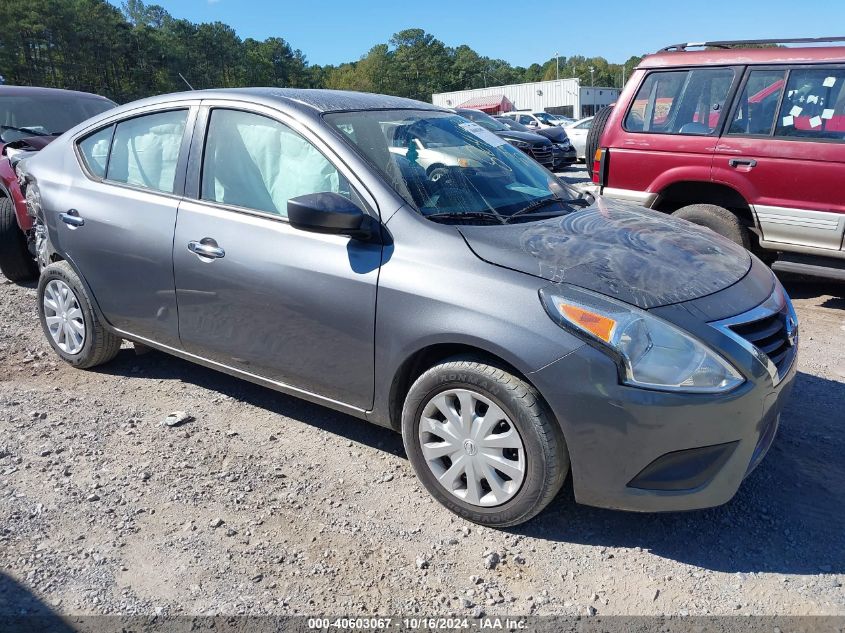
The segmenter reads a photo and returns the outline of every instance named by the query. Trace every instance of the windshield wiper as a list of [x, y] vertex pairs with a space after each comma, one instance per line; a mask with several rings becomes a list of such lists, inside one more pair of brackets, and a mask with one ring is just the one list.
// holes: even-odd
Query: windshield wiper
[[34, 136], [50, 136], [55, 135], [52, 133], [44, 132], [40, 132], [32, 129], [15, 127], [6, 125], [0, 125], [0, 129], [16, 131]]
[[498, 223], [505, 224], [507, 220], [497, 214], [489, 212], [478, 212], [448, 212], [436, 213], [423, 216], [429, 219], [436, 220], [485, 220], [489, 221], [492, 220]]
[[552, 197], [538, 200], [506, 217], [505, 222], [509, 222], [516, 217], [532, 214], [545, 207], [554, 204], [559, 204], [563, 206], [570, 204], [579, 207], [585, 207], [590, 205], [586, 200], [581, 198], [571, 199], [563, 199]]

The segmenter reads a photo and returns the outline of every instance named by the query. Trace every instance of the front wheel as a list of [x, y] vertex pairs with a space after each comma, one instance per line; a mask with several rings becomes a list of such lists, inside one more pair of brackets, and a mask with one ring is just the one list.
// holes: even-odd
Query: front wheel
[[403, 440], [410, 462], [426, 489], [446, 508], [471, 521], [492, 527], [507, 527], [525, 522], [545, 508], [561, 488], [569, 469], [569, 459], [561, 430], [539, 394], [524, 380], [500, 368], [470, 359], [457, 358], [432, 367], [418, 378], [409, 391], [403, 410], [402, 423]]
[[720, 206], [709, 204], [694, 204], [677, 209], [672, 215], [708, 228], [742, 246], [748, 250], [751, 246], [751, 242], [748, 229], [734, 213]]

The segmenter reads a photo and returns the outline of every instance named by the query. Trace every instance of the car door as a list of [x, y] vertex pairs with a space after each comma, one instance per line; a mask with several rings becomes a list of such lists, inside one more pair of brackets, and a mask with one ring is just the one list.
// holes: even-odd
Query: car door
[[642, 192], [656, 194], [670, 184], [681, 180], [706, 182], [710, 180], [713, 157], [726, 101], [740, 75], [739, 69], [728, 67], [652, 71], [643, 80], [622, 122], [623, 142], [611, 150], [611, 167], [609, 171], [606, 192], [612, 195], [644, 201], [647, 197]]
[[294, 229], [287, 221], [287, 199], [324, 190], [344, 194], [377, 217], [374, 202], [347, 169], [335, 160], [328, 146], [304, 127], [274, 110], [225, 102], [211, 102], [203, 107], [196, 135], [204, 134], [206, 143], [193, 143], [188, 186], [195, 195], [180, 206], [174, 241], [174, 265], [181, 340], [185, 350], [236, 370], [261, 377], [286, 387], [361, 409], [370, 409], [373, 397], [374, 332], [377, 282], [382, 253], [381, 245], [366, 243], [342, 236], [312, 233]]
[[50, 235], [60, 249], [82, 273], [106, 319], [121, 331], [170, 345], [178, 344], [178, 325], [172, 263], [172, 245], [178, 205], [183, 191], [188, 142], [198, 101], [139, 114], [122, 119], [86, 135], [76, 143], [77, 155], [82, 168], [71, 185], [63, 189], [56, 228]]
[[845, 174], [845, 68], [832, 66], [755, 68], [748, 72], [731, 116], [731, 122], [717, 146], [713, 169], [713, 180], [734, 188], [751, 204], [763, 239], [774, 244], [787, 244], [818, 249], [841, 250], [845, 231], [845, 199], [842, 195], [842, 184]]

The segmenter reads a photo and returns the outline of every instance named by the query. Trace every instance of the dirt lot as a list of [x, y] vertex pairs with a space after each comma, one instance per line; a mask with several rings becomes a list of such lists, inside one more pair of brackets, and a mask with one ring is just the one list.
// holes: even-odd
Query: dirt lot
[[[800, 374], [773, 450], [731, 503], [718, 509], [681, 514], [637, 515], [576, 506], [567, 487], [546, 513], [521, 528], [500, 532], [459, 521], [431, 500], [414, 477], [397, 434], [158, 353], [137, 356], [128, 344], [115, 361], [95, 371], [78, 371], [56, 361], [37, 324], [34, 288], [0, 282], [0, 610], [46, 607], [68, 614], [451, 614], [845, 614], [845, 344], [845, 286], [788, 281], [803, 326]], [[186, 410], [194, 420], [176, 428], [159, 424], [173, 410]]]

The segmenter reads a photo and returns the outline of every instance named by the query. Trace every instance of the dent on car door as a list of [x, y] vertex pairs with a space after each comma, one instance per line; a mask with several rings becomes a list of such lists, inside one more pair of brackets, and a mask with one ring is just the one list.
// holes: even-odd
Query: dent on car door
[[209, 110], [204, 154], [189, 178], [196, 178], [197, 199], [181, 203], [175, 237], [174, 258], [181, 341], [187, 352], [290, 387], [362, 409], [371, 407], [373, 394], [373, 351], [377, 279], [382, 254], [380, 245], [364, 243], [347, 237], [304, 232], [291, 227], [286, 218], [288, 198], [323, 191], [339, 192], [365, 207], [348, 180], [308, 138], [267, 114], [220, 107]]
[[188, 142], [193, 115], [190, 105], [153, 112], [124, 119], [96, 130], [79, 140], [76, 148], [82, 167], [53, 205], [58, 214], [53, 240], [59, 248], [79, 269], [107, 320], [122, 331], [168, 344], [178, 344], [178, 327], [172, 265], [172, 242], [179, 200], [182, 193]]
[[732, 112], [731, 120], [717, 147], [713, 171], [713, 180], [733, 187], [745, 197], [754, 210], [764, 241], [831, 250], [840, 250], [845, 232], [845, 200], [840, 192], [845, 167], [845, 68], [775, 68], [750, 70]]

